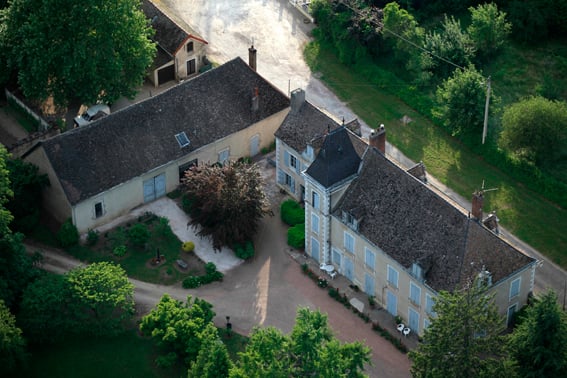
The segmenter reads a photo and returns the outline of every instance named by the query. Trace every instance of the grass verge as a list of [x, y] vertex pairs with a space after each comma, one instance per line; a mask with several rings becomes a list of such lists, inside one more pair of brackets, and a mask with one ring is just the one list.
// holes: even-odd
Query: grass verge
[[[483, 181], [487, 188], [499, 188], [486, 194], [484, 207], [486, 211], [496, 210], [503, 226], [565, 269], [567, 265], [567, 233], [563, 232], [567, 227], [567, 211], [542, 198], [538, 193], [528, 190], [507, 175], [484, 162], [482, 158], [461, 144], [427, 119], [398, 99], [372, 84], [361, 74], [339, 63], [333, 49], [312, 41], [305, 50], [305, 59], [313, 71], [322, 73], [321, 78], [363, 121], [374, 128], [381, 123], [386, 124], [388, 140], [413, 161], [423, 161], [431, 175], [466, 198], [470, 198], [473, 191], [480, 189]], [[400, 120], [405, 114], [412, 121], [406, 124]]]

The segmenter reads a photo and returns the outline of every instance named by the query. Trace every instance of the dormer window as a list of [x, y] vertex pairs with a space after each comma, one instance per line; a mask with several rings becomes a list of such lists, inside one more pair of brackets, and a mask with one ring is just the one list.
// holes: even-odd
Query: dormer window
[[342, 214], [342, 219], [343, 223], [344, 223], [352, 229], [356, 231], [358, 231], [358, 220], [349, 213], [350, 212], [343, 211]]
[[424, 274], [422, 267], [417, 263], [413, 263], [412, 265], [412, 269], [411, 274], [417, 279], [423, 282]]
[[492, 284], [492, 274], [487, 270], [483, 267], [481, 271], [478, 275], [478, 284], [486, 287], [490, 287]]

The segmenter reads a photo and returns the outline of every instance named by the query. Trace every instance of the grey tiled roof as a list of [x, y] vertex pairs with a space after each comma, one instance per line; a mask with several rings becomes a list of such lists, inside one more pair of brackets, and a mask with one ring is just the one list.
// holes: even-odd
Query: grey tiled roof
[[[296, 151], [302, 153], [306, 148], [308, 144], [324, 135], [329, 129], [333, 130], [341, 126], [326, 114], [307, 101], [304, 101], [300, 108], [296, 112], [290, 111], [274, 135]], [[315, 150], [318, 147], [314, 145]]]
[[327, 188], [355, 174], [358, 170], [361, 159], [357, 153], [350, 138], [351, 133], [343, 126], [332, 131], [326, 136], [322, 146], [313, 162], [306, 171], [308, 175]]
[[451, 290], [478, 274], [483, 266], [492, 274], [494, 283], [533, 261], [533, 259], [521, 253], [470, 218], [409, 174], [394, 164], [376, 149], [369, 147], [363, 158], [362, 165], [358, 178], [354, 181], [332, 212], [340, 220], [344, 211], [348, 212], [358, 220], [358, 232], [406, 268], [411, 269], [413, 262], [427, 261], [430, 266], [425, 276], [426, 283], [436, 290]]
[[[74, 204], [142, 174], [150, 170], [182, 157], [190, 152], [243, 129], [289, 107], [289, 98], [255, 72], [240, 57], [172, 88], [156, 96], [112, 114], [87, 126], [75, 129], [43, 142], [43, 146], [70, 202]], [[190, 145], [181, 149], [174, 135], [184, 131], [190, 141]], [[252, 110], [252, 97], [258, 87], [259, 101], [258, 111]]]
[[174, 21], [169, 13], [158, 1], [158, 5], [149, 0], [144, 0], [142, 3], [142, 9], [147, 18], [150, 20], [151, 24], [155, 31], [153, 39], [169, 54], [173, 56], [184, 44], [189, 38], [195, 38], [204, 41], [202, 38], [187, 25], [182, 25], [178, 22]]

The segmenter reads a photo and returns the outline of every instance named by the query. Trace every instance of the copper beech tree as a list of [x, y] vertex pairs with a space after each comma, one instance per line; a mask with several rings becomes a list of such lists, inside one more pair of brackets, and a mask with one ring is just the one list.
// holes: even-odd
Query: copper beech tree
[[182, 189], [190, 205], [187, 209], [191, 219], [189, 224], [199, 229], [198, 235], [211, 237], [215, 249], [220, 249], [223, 245], [232, 246], [236, 243], [244, 243], [252, 239], [257, 230], [260, 219], [269, 212], [268, 203], [264, 191], [264, 183], [257, 165], [240, 162], [228, 162], [224, 164], [202, 165], [194, 166], [187, 170], [182, 181]]

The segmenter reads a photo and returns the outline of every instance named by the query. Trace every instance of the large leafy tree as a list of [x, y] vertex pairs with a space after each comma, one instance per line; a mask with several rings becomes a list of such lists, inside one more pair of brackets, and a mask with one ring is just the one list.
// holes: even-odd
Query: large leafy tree
[[15, 219], [12, 224], [12, 229], [15, 231], [27, 232], [33, 230], [39, 222], [40, 218], [41, 190], [49, 185], [49, 180], [46, 174], [39, 174], [37, 166], [19, 159], [7, 159], [7, 167], [10, 173], [10, 178], [11, 188], [14, 195], [12, 199], [7, 203], [7, 207]]
[[467, 31], [476, 48], [477, 54], [483, 58], [487, 58], [492, 56], [502, 48], [511, 32], [511, 23], [506, 21], [506, 13], [499, 11], [496, 4], [491, 3], [489, 4], [481, 4], [476, 7], [470, 7], [469, 10], [471, 14], [471, 23], [467, 29]]
[[37, 343], [51, 343], [60, 341], [67, 335], [76, 331], [80, 331], [80, 325], [78, 321], [77, 316], [81, 308], [74, 308], [68, 285], [64, 275], [46, 274], [28, 285], [24, 291], [18, 315], [18, 321], [22, 328], [26, 337], [30, 342]]
[[104, 335], [116, 333], [123, 329], [123, 322], [131, 319], [134, 313], [133, 284], [129, 280], [124, 270], [120, 266], [107, 262], [100, 262], [73, 269], [67, 273], [66, 279], [68, 284], [72, 299], [82, 310], [77, 312], [82, 315], [80, 322], [87, 331], [97, 335]]
[[296, 323], [290, 336], [283, 335], [279, 330], [272, 327], [255, 329], [244, 352], [240, 354], [240, 359], [230, 373], [230, 378], [250, 377], [254, 378], [267, 377], [304, 377], [313, 376], [336, 377], [366, 377], [363, 373], [364, 364], [369, 362], [370, 352], [369, 348], [358, 342], [341, 344], [333, 335], [328, 325], [327, 316], [317, 311], [312, 311], [306, 308], [300, 308], [297, 314]]
[[494, 295], [487, 294], [486, 287], [477, 280], [463, 289], [452, 292], [440, 292], [433, 308], [437, 316], [431, 319], [431, 323], [424, 333], [423, 342], [419, 344], [418, 348], [410, 353], [412, 364], [411, 371], [414, 378], [436, 378], [455, 377], [470, 378], [483, 376], [487, 377], [494, 376], [496, 368], [499, 364], [498, 356], [502, 353], [502, 341], [499, 336], [504, 327], [502, 318], [499, 314], [493, 300]]
[[425, 35], [424, 29], [420, 27], [416, 19], [407, 10], [400, 8], [399, 4], [395, 2], [390, 2], [384, 7], [383, 30], [383, 35], [386, 46], [393, 48], [394, 54], [399, 62], [405, 62], [408, 67], [416, 66], [414, 61], [418, 59], [421, 51], [415, 46], [422, 46], [424, 41]]
[[[455, 70], [452, 76], [444, 81], [437, 89], [436, 98], [437, 106], [433, 111], [434, 115], [440, 119], [444, 125], [454, 136], [466, 134], [472, 134], [477, 135], [480, 142], [483, 128], [486, 97], [486, 81], [476, 69], [472, 66], [464, 70], [459, 69]], [[496, 107], [499, 101], [491, 91], [491, 108]]]
[[539, 96], [529, 98], [511, 105], [505, 109], [502, 118], [502, 130], [499, 140], [499, 146], [522, 158], [540, 165], [544, 165], [553, 162], [567, 154], [567, 103], [549, 100]]
[[195, 227], [200, 226], [199, 235], [211, 237], [214, 248], [219, 249], [224, 245], [232, 246], [236, 243], [244, 243], [252, 238], [257, 230], [260, 219], [268, 212], [267, 201], [264, 191], [264, 183], [257, 165], [238, 162], [229, 162], [222, 165], [200, 165], [192, 167], [186, 172], [183, 181], [183, 190], [192, 203], [189, 213], [191, 217], [191, 224]]
[[10, 173], [7, 167], [7, 160], [9, 159], [9, 155], [4, 145], [0, 144], [0, 239], [11, 233], [9, 226], [14, 217], [6, 207], [6, 205], [13, 196], [13, 192], [11, 188], [9, 177]]
[[226, 346], [219, 337], [217, 329], [212, 322], [209, 322], [201, 334], [201, 346], [195, 362], [188, 371], [188, 378], [227, 378], [232, 365]]
[[25, 359], [26, 353], [25, 347], [26, 343], [21, 330], [16, 325], [16, 319], [1, 299], [0, 301], [0, 372], [6, 373], [14, 371]]
[[58, 0], [13, 0], [5, 12], [3, 34], [0, 38], [4, 51], [8, 52], [8, 66], [18, 72], [18, 82], [27, 98], [42, 100], [52, 96], [57, 105], [66, 105], [71, 101], [77, 100], [82, 103], [93, 103], [100, 100], [112, 102], [121, 96], [133, 96], [137, 87], [141, 84], [155, 53], [155, 45], [150, 41], [151, 28], [140, 7], [140, 0]]
[[534, 304], [527, 308], [525, 315], [519, 319], [519, 324], [510, 337], [508, 344], [511, 356], [517, 368], [518, 377], [532, 378], [565, 377], [567, 370], [567, 315], [558, 307], [556, 294], [551, 290], [534, 300]]
[[215, 314], [212, 309], [212, 305], [204, 300], [197, 298], [193, 301], [190, 295], [185, 303], [172, 298], [168, 294], [164, 294], [160, 301], [152, 311], [141, 320], [140, 329], [144, 334], [150, 335], [156, 341], [157, 345], [164, 349], [173, 359], [182, 358], [188, 365], [195, 361], [198, 355], [205, 336], [213, 338], [208, 331], [203, 333], [209, 323], [211, 323]]

